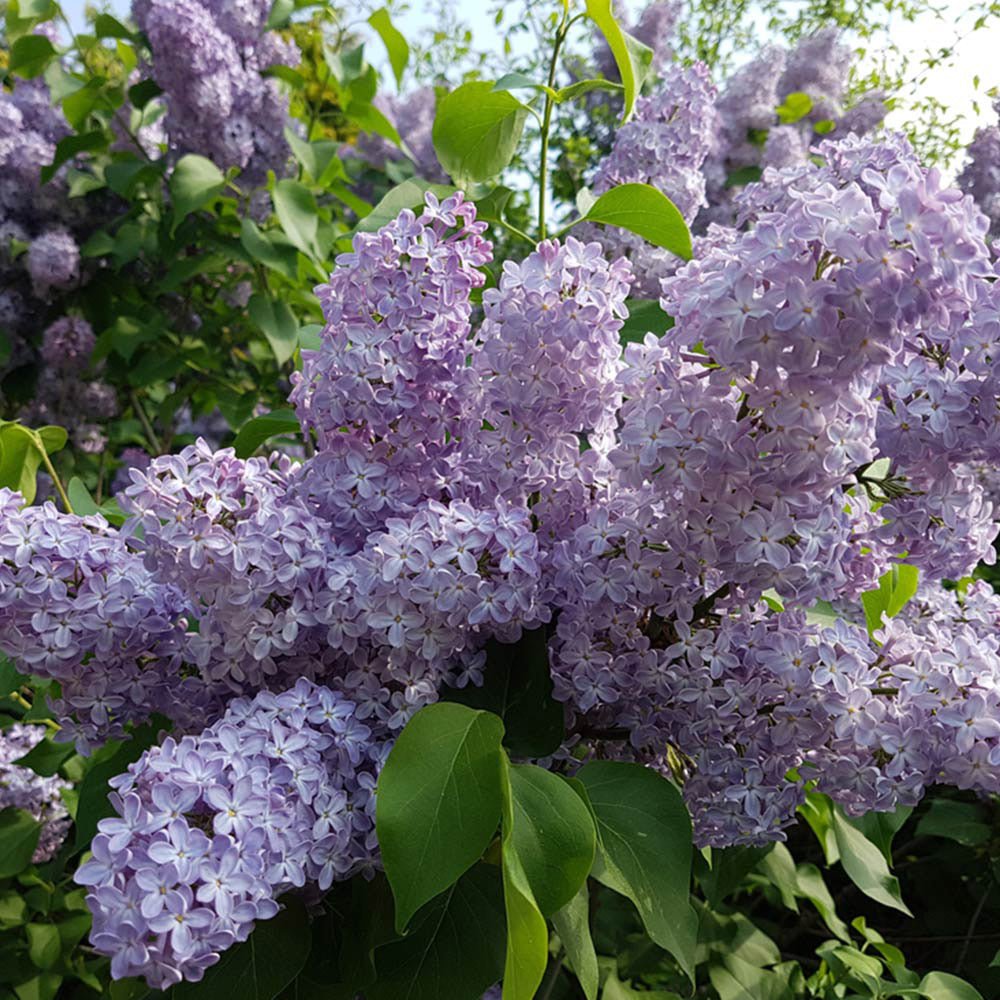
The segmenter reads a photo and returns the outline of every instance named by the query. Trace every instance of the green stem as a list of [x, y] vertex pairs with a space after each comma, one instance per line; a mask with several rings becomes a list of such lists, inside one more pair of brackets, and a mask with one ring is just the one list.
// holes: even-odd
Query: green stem
[[561, 948], [552, 961], [547, 972], [545, 980], [543, 982], [537, 995], [537, 1000], [550, 1000], [556, 984], [558, 980], [559, 972], [562, 966], [563, 949]]
[[161, 455], [163, 452], [160, 442], [144, 409], [134, 389], [129, 389], [129, 395], [130, 401], [143, 428], [154, 455]]
[[[546, 206], [548, 175], [547, 163], [552, 113], [555, 103], [551, 93], [546, 92], [541, 132], [541, 149], [540, 158], [538, 222], [539, 240], [545, 240], [547, 235], [546, 226]], [[571, 23], [565, 12], [556, 33], [549, 70], [547, 85], [550, 92], [554, 89], [559, 54]]]
[[72, 506], [64, 487], [53, 465], [42, 440], [36, 435], [35, 445], [41, 456], [43, 464], [47, 472], [53, 481], [54, 485], [66, 512], [70, 514], [74, 513]]

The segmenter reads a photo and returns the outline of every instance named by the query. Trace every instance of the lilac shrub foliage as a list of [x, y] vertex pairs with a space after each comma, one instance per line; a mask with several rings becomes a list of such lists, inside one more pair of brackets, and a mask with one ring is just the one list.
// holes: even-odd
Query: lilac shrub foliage
[[267, 0], [251, 0], [235, 3], [225, 0], [134, 0], [131, 14], [149, 41], [152, 54], [152, 77], [163, 91], [167, 110], [164, 125], [172, 154], [199, 153], [223, 168], [238, 167], [249, 184], [264, 183], [268, 169], [283, 173], [290, 155], [283, 129], [288, 125], [288, 102], [277, 81], [260, 75], [275, 64], [295, 65], [298, 61], [296, 47], [266, 27], [271, 5]]
[[61, 797], [61, 792], [72, 787], [70, 783], [56, 776], [42, 777], [27, 767], [15, 763], [30, 752], [45, 736], [45, 726], [15, 724], [0, 731], [0, 809], [15, 808], [27, 811], [41, 826], [39, 840], [32, 858], [33, 863], [42, 863], [51, 859], [65, 840], [72, 821]]
[[[86, 749], [159, 712], [176, 728], [116, 785], [116, 818], [104, 823], [82, 874], [97, 921], [93, 945], [114, 958], [116, 975], [141, 974], [157, 985], [198, 977], [223, 949], [272, 912], [282, 889], [344, 877], [375, 862], [369, 795], [388, 746], [413, 713], [450, 687], [481, 683], [487, 642], [546, 626], [556, 696], [566, 707], [569, 752], [585, 732], [590, 755], [637, 760], [681, 777], [699, 845], [757, 844], [781, 838], [811, 783], [855, 814], [915, 803], [935, 781], [992, 793], [1000, 780], [1000, 602], [979, 586], [957, 599], [938, 587], [992, 558], [993, 508], [973, 470], [1000, 457], [997, 269], [984, 240], [990, 223], [971, 200], [920, 166], [906, 140], [850, 138], [817, 146], [817, 161], [766, 170], [736, 201], [741, 229], [710, 226], [692, 260], [661, 282], [661, 303], [675, 327], [619, 350], [634, 265], [594, 242], [546, 240], [521, 261], [509, 260], [474, 310], [493, 248], [461, 193], [357, 236], [319, 295], [326, 321], [318, 350], [306, 352], [290, 398], [316, 453], [301, 463], [280, 455], [242, 460], [202, 442], [131, 471], [122, 530], [0, 493], [0, 650], [29, 672], [61, 682], [60, 724]], [[909, 611], [870, 636], [859, 616], [859, 599], [899, 559], [919, 568], [924, 589]], [[841, 619], [815, 617], [831, 601]]]

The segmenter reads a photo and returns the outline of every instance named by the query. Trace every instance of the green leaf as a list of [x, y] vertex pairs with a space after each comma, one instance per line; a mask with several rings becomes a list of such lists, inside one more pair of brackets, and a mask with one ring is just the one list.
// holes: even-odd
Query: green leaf
[[793, 992], [778, 974], [757, 966], [732, 954], [721, 956], [719, 960], [709, 967], [709, 977], [712, 985], [717, 992], [720, 1000], [794, 1000]]
[[495, 91], [490, 81], [472, 81], [445, 95], [438, 104], [432, 135], [438, 158], [445, 171], [459, 183], [488, 180], [500, 173], [513, 159], [530, 109], [506, 91]]
[[122, 773], [158, 740], [158, 727], [149, 722], [133, 731], [130, 738], [124, 742], [107, 744], [92, 758], [93, 762], [79, 786], [79, 798], [75, 820], [76, 832], [75, 846], [77, 850], [86, 849], [97, 831], [98, 820], [114, 814], [108, 798], [108, 780]]
[[916, 593], [919, 585], [919, 570], [914, 566], [900, 563], [892, 566], [880, 579], [878, 589], [862, 593], [862, 599], [867, 627], [870, 635], [883, 627], [882, 617], [883, 613], [890, 618], [896, 616]]
[[624, 89], [624, 107], [622, 121], [627, 121], [631, 116], [642, 85], [652, 69], [653, 51], [622, 30], [614, 15], [612, 0], [586, 0], [586, 12], [602, 33], [614, 57]]
[[678, 994], [661, 990], [641, 990], [633, 989], [629, 984], [622, 981], [619, 977], [614, 967], [608, 969], [607, 975], [601, 995], [601, 1000], [681, 1000]]
[[504, 212], [514, 193], [512, 189], [503, 185], [498, 185], [487, 194], [481, 198], [476, 199], [477, 219], [487, 221], [500, 222], [504, 221]]
[[912, 916], [911, 912], [902, 901], [898, 879], [890, 873], [886, 860], [879, 848], [848, 822], [839, 809], [835, 807], [832, 813], [832, 829], [844, 870], [859, 889], [866, 895], [878, 902]]
[[844, 942], [850, 941], [850, 934], [846, 924], [836, 913], [835, 902], [827, 886], [819, 869], [814, 865], [807, 863], [797, 865], [797, 893], [811, 902], [824, 921], [829, 930]]
[[920, 993], [931, 1000], [983, 1000], [981, 994], [968, 983], [956, 976], [947, 973], [934, 971], [927, 974], [917, 988]]
[[25, 679], [19, 674], [9, 659], [0, 655], [0, 699], [17, 690], [23, 684]]
[[515, 842], [516, 819], [510, 767], [505, 756], [502, 760], [503, 793], [502, 873], [507, 930], [507, 945], [503, 979], [503, 1000], [532, 1000], [545, 972], [548, 962], [548, 931], [546, 921], [536, 901]]
[[102, 77], [94, 77], [63, 99], [62, 104], [64, 115], [71, 125], [78, 130], [82, 128], [88, 117], [101, 101], [103, 92], [107, 85], [107, 80]]
[[599, 983], [599, 972], [596, 954], [589, 926], [589, 893], [585, 883], [569, 903], [551, 916], [556, 933], [565, 950], [569, 966], [576, 976], [587, 1000], [596, 1000]]
[[625, 89], [621, 83], [606, 80], [601, 78], [578, 81], [557, 91], [555, 97], [556, 103], [564, 103], [595, 90], [603, 90], [618, 93], [624, 93]]
[[298, 279], [298, 256], [296, 250], [283, 234], [275, 232], [262, 232], [250, 218], [243, 218], [241, 225], [241, 243], [252, 258], [293, 281]]
[[242, 426], [235, 439], [233, 445], [238, 458], [248, 458], [266, 441], [274, 436], [288, 434], [300, 434], [301, 427], [293, 410], [278, 410], [253, 418]]
[[705, 870], [697, 869], [698, 882], [710, 906], [715, 909], [733, 892], [742, 885], [746, 877], [772, 849], [772, 845], [760, 846], [735, 845], [727, 848], [713, 848], [710, 855], [711, 863]]
[[388, 10], [384, 7], [371, 14], [367, 21], [379, 35], [385, 45], [390, 63], [398, 86], [402, 85], [402, 78], [409, 59], [410, 51], [409, 46], [404, 36], [396, 29], [391, 20]]
[[442, 701], [416, 712], [399, 736], [378, 779], [376, 825], [382, 859], [396, 902], [396, 927], [402, 932], [420, 906], [453, 884], [482, 854], [496, 831], [502, 807], [501, 772], [503, 723], [497, 716]]
[[741, 186], [759, 181], [763, 172], [761, 167], [752, 165], [739, 168], [730, 173], [727, 177], [725, 184], [725, 189]]
[[870, 812], [859, 818], [848, 818], [848, 822], [857, 829], [869, 840], [877, 845], [890, 866], [892, 862], [892, 841], [895, 835], [914, 811], [911, 807], [900, 806], [892, 812]]
[[10, 807], [0, 810], [0, 878], [7, 878], [19, 873], [30, 864], [34, 852], [37, 847], [41, 826], [27, 811]]
[[775, 109], [781, 124], [793, 124], [804, 118], [812, 111], [813, 103], [809, 95], [803, 92], [793, 92], [787, 95], [783, 103]]
[[292, 895], [283, 899], [284, 907], [274, 918], [258, 922], [248, 940], [222, 952], [220, 960], [206, 970], [203, 978], [197, 983], [181, 982], [170, 989], [171, 1000], [218, 1000], [222, 998], [239, 998], [243, 1000], [273, 1000], [292, 981], [306, 963], [311, 945], [308, 915], [302, 902]]
[[419, 178], [413, 178], [405, 181], [390, 190], [358, 224], [355, 229], [356, 232], [373, 232], [391, 222], [405, 209], [417, 210], [424, 205], [424, 194], [429, 191], [441, 199], [450, 196], [457, 189], [451, 186], [434, 184]]
[[131, 86], [128, 91], [129, 100], [135, 108], [141, 111], [149, 102], [164, 92], [162, 89], [154, 80], [143, 80]]
[[915, 832], [919, 835], [944, 837], [963, 845], [973, 847], [985, 844], [992, 837], [992, 829], [988, 822], [988, 818], [981, 805], [954, 801], [949, 799], [938, 798], [931, 801], [928, 811], [919, 821]]
[[307, 142], [301, 138], [290, 128], [286, 128], [285, 135], [297, 159], [318, 186], [326, 187], [335, 176], [344, 177], [343, 167], [338, 154], [341, 144], [330, 140], [322, 140]]
[[225, 186], [225, 177], [210, 159], [194, 154], [187, 154], [179, 160], [170, 177], [169, 188], [173, 204], [173, 221], [171, 229], [171, 236], [183, 219], [189, 214], [203, 207], [222, 192]]
[[674, 320], [662, 308], [658, 300], [629, 299], [626, 303], [629, 313], [618, 336], [623, 344], [631, 342], [642, 343], [647, 333], [653, 333], [658, 337], [674, 326]]
[[288, 23], [292, 14], [296, 7], [295, 0], [274, 0], [270, 10], [268, 19], [266, 23], [266, 30], [273, 30], [285, 27]]
[[363, 992], [367, 1000], [479, 1000], [484, 992], [501, 977], [504, 959], [504, 913], [496, 867], [480, 864], [472, 868], [452, 886], [418, 912], [406, 937], [377, 948], [374, 954], [378, 980]]
[[132, 32], [124, 25], [114, 17], [106, 13], [99, 13], [95, 19], [93, 24], [94, 32], [99, 38], [111, 37], [127, 40], [133, 38]]
[[22, 494], [26, 504], [31, 504], [35, 499], [37, 488], [37, 473], [45, 453], [51, 454], [59, 450], [65, 445], [67, 438], [65, 429], [52, 426], [45, 427], [35, 430], [16, 423], [0, 423], [0, 487], [5, 486]]
[[487, 644], [483, 686], [470, 686], [445, 692], [447, 699], [474, 708], [489, 711], [501, 717], [505, 726], [504, 745], [513, 754], [526, 757], [544, 757], [554, 752], [563, 742], [565, 730], [563, 705], [554, 699], [545, 628], [525, 631], [518, 643], [508, 644], [491, 639]]
[[50, 40], [43, 35], [33, 34], [27, 34], [17, 39], [10, 47], [8, 67], [9, 71], [16, 72], [22, 77], [29, 78], [36, 77], [43, 73], [49, 63], [56, 54], [56, 50]]
[[69, 135], [62, 139], [56, 146], [55, 154], [52, 163], [42, 167], [40, 176], [42, 183], [48, 183], [64, 163], [83, 152], [90, 152], [107, 148], [107, 139], [103, 131], [92, 131], [86, 133]]
[[248, 302], [249, 315], [264, 334], [274, 354], [279, 367], [288, 361], [294, 353], [298, 345], [298, 322], [285, 302], [272, 300], [262, 293], [255, 293]]
[[553, 99], [557, 101], [557, 92], [548, 86], [537, 82], [531, 77], [522, 72], [514, 71], [504, 75], [493, 84], [494, 91], [521, 89], [530, 89], [551, 95]]
[[698, 921], [689, 901], [692, 840], [690, 819], [679, 792], [669, 781], [642, 765], [600, 760], [583, 766], [578, 775], [588, 794], [598, 825], [598, 854], [592, 874], [598, 881], [633, 900], [652, 940], [672, 953], [692, 979]]
[[50, 777], [56, 774], [63, 763], [76, 752], [73, 743], [56, 743], [46, 737], [38, 743], [24, 756], [13, 762], [16, 766], [28, 768], [36, 774], [45, 777]]
[[319, 259], [321, 255], [316, 242], [318, 230], [318, 208], [312, 191], [300, 182], [288, 179], [276, 182], [272, 195], [277, 216], [284, 232], [295, 246], [308, 256]]
[[610, 190], [596, 199], [587, 212], [578, 222], [587, 221], [620, 227], [637, 234], [650, 243], [664, 248], [685, 260], [690, 260], [692, 255], [691, 236], [684, 218], [671, 200], [649, 184], [623, 184]]
[[52, 968], [59, 959], [62, 948], [60, 935], [57, 927], [53, 924], [30, 923], [24, 928], [28, 939], [29, 958], [39, 969], [48, 970]]
[[548, 917], [571, 901], [585, 884], [595, 857], [596, 833], [591, 813], [579, 796], [561, 777], [535, 765], [510, 765], [508, 770], [512, 805], [513, 828], [509, 839], [505, 836], [504, 851], [513, 850], [517, 854], [533, 896], [542, 914]]

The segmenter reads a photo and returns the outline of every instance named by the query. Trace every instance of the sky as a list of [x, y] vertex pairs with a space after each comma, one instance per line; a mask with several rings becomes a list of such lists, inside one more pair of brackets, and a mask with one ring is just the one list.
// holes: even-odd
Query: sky
[[[932, 94], [947, 105], [965, 110], [967, 117], [961, 127], [963, 141], [968, 142], [977, 126], [996, 120], [986, 92], [993, 87], [1000, 89], [1000, 62], [997, 51], [1000, 40], [1000, 19], [997, 26], [969, 34], [957, 42], [957, 56], [951, 63], [931, 71], [921, 89], [921, 93]], [[901, 20], [892, 28], [892, 35], [902, 49], [915, 56], [927, 49], [951, 44], [969, 23], [970, 0], [942, 0], [942, 18], [925, 15], [912, 22]], [[469, 24], [480, 44], [500, 46], [502, 39], [492, 21], [487, 3], [482, 0], [471, 2], [458, 1], [463, 19]], [[424, 0], [410, 0], [410, 12], [399, 20], [397, 25], [404, 34], [411, 36], [429, 24], [428, 5]], [[85, 0], [64, 0], [63, 6], [74, 23], [82, 24]], [[118, 12], [127, 12], [129, 5], [128, 0], [112, 0], [111, 7]], [[381, 61], [380, 45], [376, 39], [370, 47], [373, 61]], [[972, 105], [977, 98], [980, 105], [979, 115], [973, 114]], [[899, 124], [898, 115], [889, 119], [889, 125]], [[633, 0], [632, 7], [641, 7], [641, 0]], [[392, 75], [387, 72], [382, 75], [388, 82]], [[978, 77], [978, 88], [973, 82]]]

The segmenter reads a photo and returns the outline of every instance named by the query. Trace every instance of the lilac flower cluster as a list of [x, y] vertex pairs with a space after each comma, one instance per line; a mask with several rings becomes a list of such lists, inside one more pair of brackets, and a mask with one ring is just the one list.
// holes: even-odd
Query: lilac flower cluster
[[[885, 95], [877, 90], [864, 94], [849, 107], [845, 107], [848, 77], [852, 59], [851, 49], [841, 42], [836, 28], [827, 28], [801, 39], [791, 51], [772, 44], [732, 75], [723, 86], [717, 106], [720, 124], [718, 138], [705, 167], [709, 206], [701, 213], [699, 224], [706, 227], [711, 221], [732, 224], [735, 209], [730, 179], [750, 170], [801, 166], [806, 163], [812, 145], [823, 132], [841, 138], [853, 133], [862, 137], [877, 128], [886, 114]], [[797, 122], [781, 125], [775, 110], [792, 94], [805, 94], [811, 101], [811, 110]]]
[[71, 824], [71, 819], [61, 797], [61, 792], [73, 786], [57, 776], [41, 777], [28, 768], [14, 763], [30, 752], [45, 736], [44, 726], [15, 724], [0, 731], [0, 809], [17, 808], [29, 812], [41, 826], [38, 844], [32, 857], [34, 864], [51, 860], [65, 839]]
[[[594, 194], [599, 195], [620, 184], [643, 183], [652, 185], [671, 199], [689, 224], [707, 203], [704, 163], [717, 144], [718, 120], [715, 104], [717, 93], [705, 64], [696, 63], [690, 67], [669, 66], [655, 94], [638, 100], [634, 117], [616, 132], [610, 153], [598, 165], [591, 184]], [[632, 262], [636, 278], [634, 294], [646, 298], [658, 298], [660, 279], [676, 269], [678, 258], [623, 229], [610, 229], [602, 234], [593, 226], [586, 231], [593, 238], [599, 238], [611, 257], [625, 257]]]
[[432, 132], [436, 109], [436, 95], [433, 86], [424, 86], [398, 97], [380, 94], [376, 96], [374, 103], [396, 130], [405, 147], [405, 151], [383, 137], [373, 133], [362, 133], [352, 151], [376, 169], [383, 169], [388, 161], [399, 161], [406, 157], [413, 163], [417, 176], [433, 182], [445, 183], [449, 180], [437, 158], [432, 137]]
[[[962, 190], [974, 197], [981, 210], [989, 217], [991, 225], [990, 234], [995, 239], [1000, 237], [1000, 123], [994, 123], [977, 130], [967, 150], [968, 160], [958, 178], [958, 183]], [[1000, 119], [1000, 99], [992, 106]]]
[[288, 123], [288, 104], [275, 80], [262, 77], [262, 71], [276, 64], [298, 64], [298, 50], [266, 27], [271, 5], [265, 0], [232, 3], [227, 0], [133, 0], [132, 14], [151, 45], [153, 78], [163, 91], [167, 109], [164, 121], [171, 151], [178, 155], [191, 152], [204, 155], [223, 168], [239, 167], [251, 183], [263, 182], [269, 169], [282, 174], [290, 156], [283, 130]]
[[62, 697], [58, 706], [67, 736], [76, 739], [79, 749], [123, 735], [126, 723], [146, 720], [154, 711], [183, 720], [199, 714], [195, 696], [202, 686], [183, 678], [181, 654], [185, 630], [180, 593], [155, 583], [139, 556], [130, 551], [124, 537], [99, 516], [79, 517], [60, 514], [52, 504], [22, 508], [22, 497], [5, 489], [0, 490], [0, 650], [31, 674], [60, 681]]
[[197, 735], [167, 740], [147, 752], [113, 783], [116, 817], [101, 820], [90, 858], [75, 874], [76, 882], [89, 887], [88, 902], [94, 916], [93, 946], [111, 957], [114, 978], [142, 975], [152, 987], [163, 989], [184, 979], [197, 982], [225, 949], [247, 938], [257, 921], [276, 915], [281, 893], [313, 882], [323, 891], [334, 881], [371, 867], [376, 857], [373, 790], [385, 751], [359, 719], [352, 701], [303, 679], [284, 692], [234, 700], [220, 720]]
[[[991, 556], [996, 523], [973, 469], [1000, 460], [1000, 300], [984, 217], [966, 197], [920, 167], [905, 139], [877, 143], [854, 136], [817, 146], [819, 162], [766, 171], [737, 201], [742, 230], [711, 227], [692, 261], [663, 281], [661, 303], [675, 327], [619, 350], [632, 274], [628, 260], [606, 261], [599, 243], [545, 241], [522, 262], [506, 261], [474, 327], [472, 299], [492, 250], [462, 194], [401, 215], [377, 233], [359, 235], [318, 294], [326, 320], [319, 350], [307, 353], [290, 397], [316, 453], [299, 464], [280, 456], [242, 460], [201, 443], [132, 471], [121, 502], [130, 519], [117, 535], [99, 518], [62, 518], [51, 506], [23, 512], [16, 494], [0, 495], [0, 652], [63, 684], [67, 723], [93, 742], [156, 709], [176, 721], [178, 738], [148, 756], [119, 788], [118, 824], [103, 828], [85, 875], [99, 887], [97, 946], [159, 984], [192, 977], [269, 911], [279, 889], [351, 872], [340, 845], [330, 875], [314, 855], [314, 791], [300, 789], [294, 766], [266, 762], [273, 712], [329, 696], [386, 741], [446, 685], [480, 684], [486, 643], [548, 624], [555, 693], [595, 754], [639, 759], [682, 778], [699, 844], [757, 843], [781, 837], [811, 780], [853, 814], [913, 802], [937, 780], [993, 793], [1000, 746], [1000, 646], [990, 637], [1000, 603], [975, 586], [958, 606], [933, 588]], [[206, 788], [248, 778], [253, 789], [303, 821], [282, 821], [249, 875], [224, 859], [247, 838], [216, 828], [220, 810]], [[911, 613], [869, 638], [858, 601], [900, 559], [919, 568], [925, 588]], [[162, 890], [164, 911], [139, 878], [180, 851], [199, 860]], [[223, 914], [208, 882], [236, 874], [244, 896]], [[297, 761], [296, 733], [312, 724], [304, 707], [274, 745]], [[843, 620], [818, 619], [816, 601], [831, 601]], [[154, 790], [164, 772], [192, 792]]]

